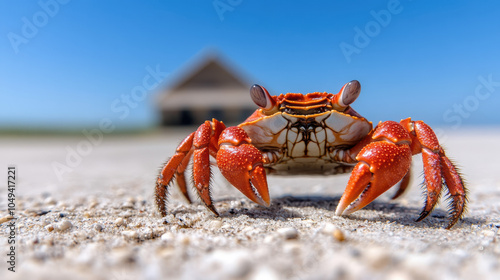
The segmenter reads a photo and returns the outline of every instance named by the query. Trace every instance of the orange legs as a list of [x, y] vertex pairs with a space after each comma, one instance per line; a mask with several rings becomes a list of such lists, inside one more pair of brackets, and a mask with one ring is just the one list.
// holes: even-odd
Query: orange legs
[[456, 168], [450, 160], [445, 154], [444, 149], [440, 146], [436, 136], [430, 127], [422, 121], [417, 121], [413, 122], [409, 119], [405, 119], [400, 122], [404, 126], [410, 131], [414, 142], [412, 149], [421, 151], [424, 164], [424, 174], [426, 185], [426, 203], [417, 221], [420, 221], [430, 214], [440, 197], [441, 189], [444, 184], [447, 187], [450, 198], [450, 220], [447, 227], [449, 230], [460, 218], [464, 211], [467, 200], [466, 195], [467, 190], [461, 177]]
[[184, 139], [178, 147], [175, 154], [163, 167], [157, 179], [155, 192], [156, 204], [162, 216], [167, 216], [166, 203], [168, 192], [168, 187], [175, 176], [181, 191], [188, 201], [192, 202], [188, 195], [184, 173], [192, 154], [193, 162], [193, 182], [199, 196], [204, 203], [214, 214], [219, 214], [213, 205], [210, 190], [211, 173], [210, 168], [210, 156], [215, 157], [221, 172], [227, 180], [253, 201], [263, 205], [269, 206], [269, 196], [265, 171], [263, 167], [262, 156], [259, 150], [250, 144], [251, 140], [241, 128], [235, 127], [226, 128], [223, 123], [213, 119], [212, 122], [207, 121], [194, 132]]
[[[422, 220], [430, 214], [439, 200], [444, 185], [450, 195], [450, 205], [448, 229], [455, 225], [462, 216], [467, 202], [466, 189], [462, 179], [456, 168], [448, 158], [431, 128], [422, 121], [413, 121], [409, 118], [398, 123], [391, 121], [381, 123], [367, 136], [345, 154], [345, 161], [358, 162], [354, 168], [345, 191], [336, 210], [337, 215], [350, 214], [366, 206], [383, 193], [400, 181], [399, 188], [393, 198], [400, 196], [407, 189], [411, 174], [410, 170], [412, 155], [421, 153], [424, 165], [424, 172], [426, 191], [426, 200], [425, 205], [417, 221]], [[212, 201], [210, 183], [211, 178], [210, 157], [216, 158], [217, 165], [224, 177], [252, 201], [265, 206], [269, 206], [270, 200], [262, 152], [251, 144], [251, 140], [243, 129], [236, 127], [226, 128], [223, 123], [214, 119], [204, 123], [193, 133], [184, 139], [178, 147], [175, 154], [163, 167], [157, 179], [155, 193], [156, 203], [160, 212], [164, 217], [167, 213], [166, 204], [168, 188], [175, 176], [179, 189], [190, 203], [191, 201], [187, 189], [185, 171], [192, 156], [193, 162], [193, 183], [201, 200], [214, 214], [218, 215]]]
[[[190, 160], [188, 156], [192, 151], [192, 146], [194, 135], [194, 133], [192, 133], [183, 140], [176, 150], [175, 155], [171, 157], [164, 167], [162, 169], [157, 179], [155, 191], [155, 201], [159, 211], [162, 216], [166, 216], [166, 205], [165, 205], [168, 193], [168, 189], [167, 188], [173, 178], [174, 174], [183, 161], [187, 158], [186, 166]], [[183, 175], [179, 180], [181, 181], [181, 189], [184, 194], [182, 187], [183, 185], [185, 189], [185, 179]], [[187, 192], [183, 195], [187, 196]]]
[[[345, 191], [336, 210], [336, 215], [349, 214], [364, 207], [401, 180], [401, 184], [394, 198], [402, 194], [408, 185], [410, 174], [411, 156], [422, 152], [427, 197], [425, 206], [417, 221], [424, 219], [433, 209], [439, 199], [443, 184], [447, 187], [451, 199], [450, 208], [450, 220], [446, 228], [451, 228], [460, 218], [463, 214], [466, 202], [466, 188], [456, 168], [446, 156], [435, 135], [431, 128], [422, 121], [412, 121], [408, 118], [399, 123], [390, 121], [380, 123], [367, 138], [370, 138], [370, 143], [363, 147], [356, 157], [358, 162], [352, 173]], [[356, 146], [351, 149], [355, 151], [360, 148]]]

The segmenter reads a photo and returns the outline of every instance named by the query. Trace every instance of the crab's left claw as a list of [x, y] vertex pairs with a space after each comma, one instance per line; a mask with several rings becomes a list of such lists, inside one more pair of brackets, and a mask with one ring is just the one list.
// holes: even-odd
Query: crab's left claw
[[365, 146], [359, 153], [356, 158], [359, 162], [354, 168], [345, 191], [337, 207], [336, 211], [336, 215], [349, 214], [363, 208], [399, 181], [408, 173], [411, 163], [411, 158], [412, 154], [408, 144], [410, 139], [408, 134], [397, 122], [383, 122], [375, 131], [371, 138], [376, 141]]
[[256, 147], [252, 145], [250, 139], [245, 131], [238, 127], [228, 127], [221, 135], [219, 139], [219, 150], [217, 153], [217, 164], [223, 176], [234, 186], [238, 189], [251, 200], [261, 205], [266, 206], [270, 206], [270, 199], [265, 171], [263, 165], [263, 158], [261, 153]]

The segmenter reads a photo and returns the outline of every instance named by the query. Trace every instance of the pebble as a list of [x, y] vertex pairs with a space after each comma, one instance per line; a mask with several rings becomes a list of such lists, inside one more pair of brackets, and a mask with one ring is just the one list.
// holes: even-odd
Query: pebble
[[54, 198], [50, 197], [48, 197], [44, 200], [44, 204], [49, 205], [56, 205], [57, 203], [57, 202]]
[[321, 230], [323, 233], [328, 234], [333, 234], [333, 233], [337, 228], [336, 226], [330, 223], [326, 223]]
[[103, 226], [100, 224], [94, 224], [93, 227], [94, 230], [98, 232], [102, 232], [103, 230]]
[[51, 212], [51, 210], [42, 210], [38, 211], [34, 214], [37, 216], [42, 216], [47, 214]]
[[52, 232], [54, 230], [54, 226], [51, 224], [49, 224], [44, 227], [47, 231]]
[[3, 223], [11, 220], [15, 218], [14, 217], [10, 215], [6, 215], [8, 216], [5, 216], [1, 218], [0, 219], [0, 224], [1, 224]]
[[221, 228], [223, 223], [222, 222], [221, 220], [213, 220], [208, 223], [208, 228], [212, 230], [217, 230]]
[[126, 201], [128, 202], [123, 203], [121, 207], [123, 209], [133, 209], [134, 207], [133, 203]]
[[84, 212], [83, 215], [85, 218], [90, 218], [92, 216], [90, 212]]
[[63, 221], [56, 224], [55, 229], [58, 231], [64, 231], [71, 228], [73, 225], [70, 221], [66, 220]]
[[266, 244], [270, 244], [274, 243], [276, 238], [274, 237], [276, 236], [271, 235], [267, 235], [264, 239], [264, 243]]
[[298, 230], [296, 228], [290, 227], [288, 228], [282, 228], [277, 231], [279, 235], [283, 236], [286, 239], [297, 239], [299, 234]]
[[120, 217], [121, 218], [117, 218], [114, 222], [115, 225], [119, 227], [120, 226], [125, 225], [125, 221], [124, 219]]
[[125, 237], [132, 239], [136, 239], [140, 236], [139, 235], [137, 231], [130, 230], [126, 230], [128, 231], [122, 231], [121, 234]]
[[334, 230], [332, 236], [333, 234], [333, 236], [337, 241], [341, 242], [345, 241], [345, 236], [342, 230], [341, 230], [337, 228], [337, 229]]
[[325, 224], [321, 231], [326, 234], [331, 235], [338, 241], [340, 242], [345, 241], [345, 235], [342, 230], [341, 230], [334, 225], [330, 223], [326, 223], [328, 224]]
[[61, 209], [65, 209], [67, 206], [68, 205], [64, 202], [58, 202], [57, 205], [57, 207]]

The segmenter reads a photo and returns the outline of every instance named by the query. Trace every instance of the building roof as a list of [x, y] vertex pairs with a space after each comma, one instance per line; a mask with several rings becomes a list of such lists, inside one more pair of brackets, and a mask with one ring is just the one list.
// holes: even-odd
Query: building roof
[[249, 93], [250, 85], [236, 70], [231, 67], [218, 56], [214, 55], [207, 55], [192, 67], [188, 69], [168, 88], [163, 91], [158, 99], [158, 106], [162, 109], [188, 109], [225, 108], [229, 107], [238, 108], [256, 108], [256, 106], [252, 101]]

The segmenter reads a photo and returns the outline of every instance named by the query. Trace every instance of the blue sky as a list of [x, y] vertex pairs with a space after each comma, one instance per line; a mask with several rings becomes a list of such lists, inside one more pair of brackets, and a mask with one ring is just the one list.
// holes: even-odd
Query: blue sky
[[[372, 121], [407, 118], [422, 119], [433, 125], [446, 125], [458, 128], [464, 125], [500, 124], [500, 34], [500, 4], [496, 1], [392, 1], [259, 1], [237, 0], [197, 1], [94, 1], [42, 0], [38, 1], [0, 1], [0, 97], [0, 127], [80, 128], [97, 126], [102, 118], [110, 118], [118, 127], [149, 126], [155, 122], [153, 95], [172, 80], [178, 72], [208, 48], [215, 49], [248, 76], [251, 83], [259, 83], [275, 93], [326, 91], [336, 93], [344, 83], [357, 78], [362, 84], [362, 93], [352, 107]], [[131, 107], [126, 117], [112, 109], [112, 104], [142, 85], [152, 70], [166, 77], [158, 85], [154, 79], [149, 81], [149, 88], [142, 99]]]

